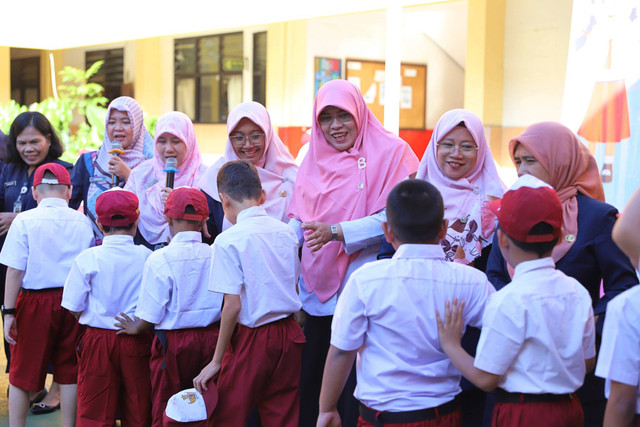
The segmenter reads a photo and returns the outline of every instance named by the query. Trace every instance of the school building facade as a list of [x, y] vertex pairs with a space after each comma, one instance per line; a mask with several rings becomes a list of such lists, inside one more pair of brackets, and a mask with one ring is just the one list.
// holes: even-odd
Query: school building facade
[[421, 157], [433, 127], [442, 114], [451, 108], [467, 108], [479, 115], [485, 124], [494, 156], [501, 166], [512, 166], [506, 148], [509, 138], [531, 123], [546, 120], [560, 120], [572, 10], [572, 0], [460, 0], [420, 3], [402, 7], [399, 20], [390, 21], [388, 9], [227, 28], [131, 40], [98, 45], [51, 50], [24, 49], [11, 46], [0, 47], [0, 105], [13, 98], [26, 103], [46, 98], [52, 94], [51, 59], [57, 72], [67, 65], [84, 68], [98, 58], [106, 61], [99, 81], [107, 88], [107, 96], [130, 95], [138, 99], [146, 114], [157, 116], [175, 109], [186, 112], [194, 121], [201, 152], [222, 153], [226, 138], [226, 113], [241, 101], [255, 100], [265, 104], [279, 133], [295, 155], [303, 133], [311, 124], [316, 81], [335, 74], [358, 83], [366, 99], [383, 115], [385, 82], [384, 63], [391, 60], [402, 63], [402, 87], [398, 92], [400, 133]]

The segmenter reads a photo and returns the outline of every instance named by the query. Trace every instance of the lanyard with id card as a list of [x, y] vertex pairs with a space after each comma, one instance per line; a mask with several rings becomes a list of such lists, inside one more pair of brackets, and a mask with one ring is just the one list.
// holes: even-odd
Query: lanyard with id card
[[13, 205], [13, 213], [20, 213], [22, 210], [22, 199], [23, 195], [27, 193], [28, 189], [28, 184], [29, 183], [25, 182], [22, 187], [20, 191], [20, 193]]

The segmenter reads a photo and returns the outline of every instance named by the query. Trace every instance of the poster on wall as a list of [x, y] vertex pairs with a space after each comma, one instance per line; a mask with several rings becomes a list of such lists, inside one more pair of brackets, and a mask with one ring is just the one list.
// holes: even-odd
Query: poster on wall
[[[424, 130], [426, 125], [426, 83], [427, 67], [423, 64], [410, 64], [402, 63], [401, 69], [400, 110], [400, 128], [404, 130]], [[359, 88], [368, 107], [380, 122], [384, 124], [385, 74], [385, 63], [381, 61], [360, 60], [346, 58], [346, 79]]]
[[621, 210], [640, 184], [640, 56], [636, 54], [640, 48], [640, 20], [638, 16], [638, 3], [634, 0], [574, 0], [563, 106], [562, 121], [573, 130], [595, 156], [598, 164], [607, 202]]
[[341, 71], [342, 69], [342, 61], [339, 59], [316, 57], [314, 59], [314, 96], [322, 85], [327, 82], [336, 79], [340, 79], [342, 75]]

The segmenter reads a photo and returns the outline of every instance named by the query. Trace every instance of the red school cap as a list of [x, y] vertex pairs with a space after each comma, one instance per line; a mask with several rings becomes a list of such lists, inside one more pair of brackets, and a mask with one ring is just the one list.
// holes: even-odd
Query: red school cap
[[104, 226], [124, 227], [134, 223], [139, 216], [139, 200], [134, 192], [115, 187], [104, 192], [97, 197], [95, 208], [99, 223]]
[[[203, 192], [197, 189], [185, 186], [174, 189], [169, 195], [165, 204], [164, 213], [167, 217], [174, 219], [180, 219], [198, 221], [209, 217], [209, 210], [206, 198]], [[186, 213], [188, 205], [192, 207], [196, 213]]]
[[[56, 185], [58, 184], [70, 186], [71, 185], [69, 173], [65, 167], [60, 164], [56, 163], [47, 163], [40, 166], [35, 170], [34, 177], [34, 181], [33, 186], [35, 187], [41, 184], [51, 184]], [[47, 170], [54, 175], [54, 178], [44, 178], [44, 175]]]
[[[501, 199], [491, 203], [490, 207], [497, 215], [500, 228], [510, 237], [518, 241], [527, 243], [550, 242], [560, 237], [562, 232], [563, 216], [563, 208], [556, 191], [549, 185], [529, 174], [521, 176]], [[549, 224], [553, 232], [541, 235], [534, 235], [530, 234], [533, 227], [542, 222]]]

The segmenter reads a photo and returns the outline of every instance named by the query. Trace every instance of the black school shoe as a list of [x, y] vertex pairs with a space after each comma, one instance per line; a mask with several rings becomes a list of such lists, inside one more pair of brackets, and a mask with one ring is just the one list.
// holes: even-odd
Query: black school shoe
[[34, 405], [31, 409], [31, 413], [34, 415], [38, 415], [45, 414], [53, 412], [58, 409], [60, 409], [60, 405], [58, 402], [58, 404], [54, 406], [50, 406], [45, 404], [41, 402], [35, 404]]

